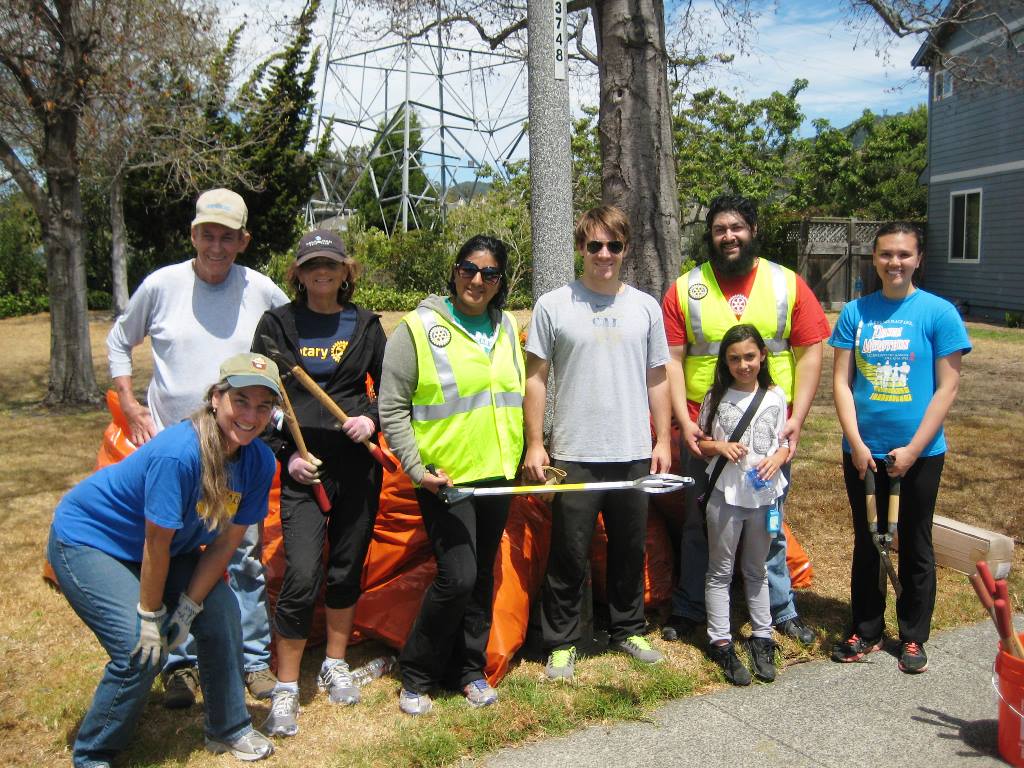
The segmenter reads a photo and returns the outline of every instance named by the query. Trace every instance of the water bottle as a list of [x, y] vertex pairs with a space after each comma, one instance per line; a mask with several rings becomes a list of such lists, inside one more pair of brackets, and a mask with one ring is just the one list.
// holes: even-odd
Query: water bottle
[[759, 506], [772, 503], [775, 498], [775, 484], [773, 480], [764, 480], [759, 476], [757, 468], [752, 466], [746, 470], [745, 475], [754, 492], [754, 496]]
[[766, 515], [766, 525], [767, 531], [771, 534], [777, 534], [781, 527], [781, 513], [777, 503], [773, 503], [769, 508]]
[[760, 476], [756, 467], [751, 467], [746, 470], [746, 475], [756, 492], [769, 487], [771, 485], [771, 481], [762, 479]]
[[357, 686], [362, 687], [390, 672], [395, 666], [397, 662], [396, 656], [392, 655], [378, 657], [359, 667], [351, 671], [352, 680]]

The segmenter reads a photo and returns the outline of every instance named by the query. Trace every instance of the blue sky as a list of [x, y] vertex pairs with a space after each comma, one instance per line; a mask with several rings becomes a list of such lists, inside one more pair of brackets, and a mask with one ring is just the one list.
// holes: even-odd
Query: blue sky
[[[920, 43], [914, 38], [900, 39], [888, 34], [876, 35], [877, 25], [854, 30], [838, 8], [839, 3], [814, 0], [781, 0], [775, 13], [766, 13], [759, 18], [748, 54], [738, 57], [728, 71], [722, 71], [714, 84], [726, 90], [737, 90], [747, 99], [765, 96], [774, 90], [785, 91], [801, 76], [810, 82], [798, 99], [807, 120], [804, 126], [804, 135], [813, 134], [812, 118], [824, 117], [837, 127], [851, 123], [866, 107], [879, 114], [901, 112], [927, 102], [927, 82], [922, 72], [911, 67], [910, 62]], [[884, 50], [875, 51], [880, 43]]]

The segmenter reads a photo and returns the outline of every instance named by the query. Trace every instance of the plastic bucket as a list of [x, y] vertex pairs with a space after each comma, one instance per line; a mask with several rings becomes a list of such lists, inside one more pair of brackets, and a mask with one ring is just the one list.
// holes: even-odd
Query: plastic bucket
[[[998, 726], [998, 744], [1000, 756], [1011, 765], [1020, 768], [1024, 768], [1024, 660], [1019, 659], [1000, 649], [995, 662], [995, 671], [998, 678], [998, 692], [1000, 700]], [[1024, 642], [1024, 632], [1020, 636]]]

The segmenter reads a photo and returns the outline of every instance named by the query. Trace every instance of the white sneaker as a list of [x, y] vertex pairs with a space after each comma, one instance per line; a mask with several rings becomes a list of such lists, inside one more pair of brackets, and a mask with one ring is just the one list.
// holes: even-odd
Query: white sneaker
[[424, 715], [430, 712], [432, 708], [432, 702], [430, 696], [426, 694], [419, 694], [403, 688], [401, 691], [399, 705], [402, 712], [409, 715], [416, 716]]
[[287, 737], [294, 736], [298, 730], [297, 715], [299, 711], [299, 699], [298, 692], [284, 689], [276, 689], [271, 696], [271, 708], [267, 718], [260, 729], [268, 736], [283, 736]]
[[274, 750], [273, 744], [264, 736], [255, 730], [251, 730], [231, 742], [218, 741], [206, 737], [205, 742], [206, 749], [215, 754], [229, 753], [237, 759], [244, 761], [258, 761], [271, 755]]
[[339, 661], [328, 667], [322, 667], [317, 680], [318, 689], [329, 693], [329, 702], [342, 705], [351, 705], [360, 702], [360, 690], [353, 680], [348, 664], [344, 661]]

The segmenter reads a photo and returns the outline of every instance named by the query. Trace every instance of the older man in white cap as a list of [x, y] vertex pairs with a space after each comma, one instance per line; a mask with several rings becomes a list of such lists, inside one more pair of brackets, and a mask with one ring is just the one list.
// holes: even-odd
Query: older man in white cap
[[[212, 189], [199, 196], [191, 229], [194, 258], [156, 270], [143, 281], [107, 336], [109, 368], [122, 410], [129, 424], [131, 441], [141, 446], [162, 429], [181, 421], [199, 406], [209, 385], [218, 379], [219, 363], [233, 354], [249, 350], [256, 325], [265, 311], [288, 302], [288, 298], [271, 279], [234, 261], [250, 245], [245, 201], [228, 189]], [[251, 693], [264, 699], [277, 683], [269, 667], [270, 628], [266, 604], [264, 571], [259, 556], [259, 528], [252, 525], [228, 567], [228, 577], [241, 609], [246, 683]], [[174, 709], [194, 704], [198, 680], [192, 640], [170, 658], [164, 671], [165, 705]], [[148, 335], [152, 343], [154, 370], [144, 406], [133, 394], [132, 349]]]

